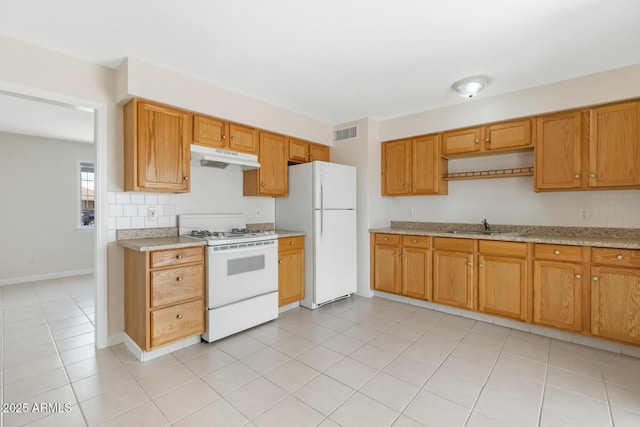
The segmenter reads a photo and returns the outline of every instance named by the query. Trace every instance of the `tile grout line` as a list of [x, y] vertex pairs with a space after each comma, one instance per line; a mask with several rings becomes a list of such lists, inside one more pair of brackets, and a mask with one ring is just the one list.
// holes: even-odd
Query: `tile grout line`
[[542, 419], [542, 415], [546, 393], [547, 384], [548, 380], [549, 368], [549, 363], [551, 351], [551, 342], [550, 340], [549, 347], [547, 350], [547, 354], [545, 366], [545, 372], [540, 403], [538, 411], [538, 416], [537, 425], [540, 426]]

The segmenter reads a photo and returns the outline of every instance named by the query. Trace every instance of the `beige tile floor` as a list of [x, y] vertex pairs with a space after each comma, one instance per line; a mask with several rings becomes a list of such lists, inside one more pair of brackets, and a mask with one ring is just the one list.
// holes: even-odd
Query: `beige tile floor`
[[2, 299], [2, 379], [3, 421], [5, 426], [166, 426], [381, 426], [640, 426], [640, 359], [633, 358], [378, 298], [351, 298], [312, 311], [300, 308], [283, 313], [277, 320], [212, 344], [201, 343], [141, 365], [122, 345], [96, 352], [93, 346], [94, 294], [90, 276], [3, 287], [0, 291]]

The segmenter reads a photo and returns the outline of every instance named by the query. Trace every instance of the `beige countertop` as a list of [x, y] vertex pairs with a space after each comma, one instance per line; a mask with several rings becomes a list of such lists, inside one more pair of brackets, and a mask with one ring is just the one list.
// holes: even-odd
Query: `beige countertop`
[[130, 249], [142, 252], [157, 250], [173, 249], [187, 247], [200, 246], [204, 246], [206, 242], [201, 239], [192, 238], [184, 236], [166, 236], [164, 237], [158, 237], [134, 239], [128, 239], [118, 240], [119, 245]]
[[278, 236], [278, 238], [285, 238], [290, 237], [305, 236], [306, 234], [307, 233], [301, 231], [287, 230], [276, 229], [275, 232]]
[[[630, 249], [640, 249], [640, 229], [621, 229], [561, 227], [527, 226], [495, 226], [495, 230], [500, 230], [500, 234], [489, 235], [480, 233], [476, 224], [392, 222], [391, 227], [385, 228], [370, 229], [369, 232], [412, 235], [504, 241], [541, 243]], [[463, 233], [452, 233], [451, 230], [463, 230]]]

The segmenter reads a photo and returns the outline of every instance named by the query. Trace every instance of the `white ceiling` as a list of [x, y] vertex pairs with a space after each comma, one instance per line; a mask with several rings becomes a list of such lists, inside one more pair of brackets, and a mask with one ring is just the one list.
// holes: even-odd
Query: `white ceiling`
[[479, 96], [487, 97], [629, 65], [640, 63], [640, 1], [636, 0], [240, 0], [112, 0], [106, 1], [66, 0], [0, 0], [0, 33], [114, 68], [128, 55], [331, 124], [368, 117], [384, 119], [470, 101], [457, 96], [450, 88], [455, 80], [482, 73], [491, 79], [490, 87]]

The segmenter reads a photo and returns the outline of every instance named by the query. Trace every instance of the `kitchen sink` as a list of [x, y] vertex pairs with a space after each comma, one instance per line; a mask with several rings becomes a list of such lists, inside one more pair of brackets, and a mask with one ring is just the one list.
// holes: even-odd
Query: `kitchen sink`
[[469, 230], [450, 230], [449, 233], [456, 234], [480, 235], [494, 235], [517, 236], [521, 236], [522, 234], [521, 233], [513, 232], [490, 231], [484, 230], [473, 231]]

